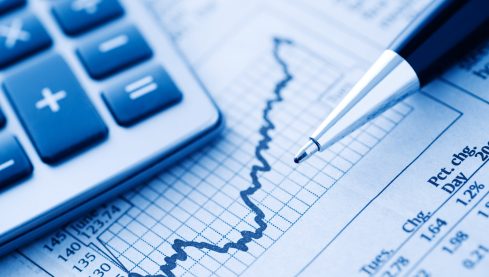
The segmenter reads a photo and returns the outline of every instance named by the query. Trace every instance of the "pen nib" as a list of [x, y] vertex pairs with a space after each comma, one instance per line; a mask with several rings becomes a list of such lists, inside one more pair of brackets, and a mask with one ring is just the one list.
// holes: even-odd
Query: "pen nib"
[[304, 153], [301, 153], [295, 156], [297, 157], [294, 157], [294, 161], [297, 165], [298, 164], [303, 160], [306, 158], [307, 154], [308, 153], [302, 152]]
[[309, 142], [303, 146], [295, 156], [294, 158], [294, 162], [298, 164], [306, 160], [307, 159], [319, 150], [316, 144], [311, 140], [309, 140]]

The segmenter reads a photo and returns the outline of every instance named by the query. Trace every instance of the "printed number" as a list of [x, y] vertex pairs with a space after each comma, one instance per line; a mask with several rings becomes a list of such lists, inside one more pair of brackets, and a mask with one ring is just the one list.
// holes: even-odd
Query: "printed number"
[[453, 254], [463, 243], [465, 241], [469, 238], [468, 234], [465, 233], [461, 231], [458, 231], [455, 235], [454, 237], [450, 238], [450, 239], [447, 245], [442, 247], [442, 250], [450, 254]]
[[463, 260], [462, 265], [467, 269], [471, 269], [475, 268], [475, 266], [487, 256], [489, 252], [489, 250], [486, 246], [482, 245], [479, 245], [476, 249], [470, 252], [469, 257]]
[[99, 267], [100, 268], [95, 269], [93, 272], [94, 275], [99, 277], [103, 277], [105, 274], [106, 273], [111, 270], [111, 266], [110, 265], [106, 263], [102, 263]]
[[441, 230], [442, 227], [448, 224], [447, 223], [447, 222], [439, 218], [437, 218], [435, 223], [429, 225], [428, 228], [427, 232], [422, 233], [420, 236], [422, 238], [428, 241], [432, 241]]
[[66, 262], [70, 256], [74, 255], [75, 253], [81, 249], [81, 245], [77, 242], [73, 242], [70, 246], [66, 248], [65, 253], [65, 255], [60, 254], [59, 256], [58, 254], [58, 258]]
[[57, 232], [55, 235], [50, 238], [49, 239], [48, 243], [43, 246], [43, 248], [48, 250], [48, 251], [52, 252], [56, 246], [61, 244], [66, 238], [66, 234], [65, 234], [62, 232]]
[[418, 277], [431, 277], [431, 275], [428, 271], [424, 269], [421, 269], [413, 276]]
[[489, 218], [489, 202], [486, 202], [484, 208], [478, 211], [478, 215], [482, 216], [486, 218]]
[[406, 258], [402, 256], [399, 256], [394, 262], [390, 264], [389, 269], [383, 272], [381, 276], [386, 277], [395, 277], [400, 275], [405, 267], [409, 265], [409, 260]]
[[476, 157], [480, 157], [482, 161], [486, 161], [489, 157], [489, 147], [487, 146], [483, 146], [480, 151], [475, 154]]
[[89, 252], [87, 252], [84, 257], [78, 260], [78, 264], [73, 266], [73, 269], [79, 271], [77, 272], [81, 272], [89, 266], [91, 262], [95, 261], [96, 257], [96, 256]]

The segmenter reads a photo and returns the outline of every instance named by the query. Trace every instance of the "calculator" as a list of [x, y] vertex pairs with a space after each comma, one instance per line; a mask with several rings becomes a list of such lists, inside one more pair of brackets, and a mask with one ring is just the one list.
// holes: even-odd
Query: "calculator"
[[68, 221], [153, 176], [185, 155], [208, 144], [222, 130], [223, 122], [221, 114], [202, 84], [175, 45], [175, 41], [144, 2], [139, 0], [0, 0], [0, 254], [4, 254]]

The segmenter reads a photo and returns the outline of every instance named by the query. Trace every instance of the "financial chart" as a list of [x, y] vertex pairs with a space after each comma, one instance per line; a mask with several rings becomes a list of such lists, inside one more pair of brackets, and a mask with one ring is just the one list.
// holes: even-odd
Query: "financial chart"
[[203, 0], [147, 0], [211, 93], [224, 114], [227, 126], [219, 139], [141, 186], [79, 218], [66, 226], [0, 260], [0, 276], [106, 276], [113, 277], [132, 276], [369, 276], [486, 276], [489, 268], [489, 239], [485, 231], [489, 225], [488, 181], [489, 171], [483, 169], [488, 163], [487, 124], [484, 120], [489, 113], [486, 78], [479, 73], [487, 71], [487, 43], [480, 46], [461, 63], [411, 97], [326, 151], [298, 167], [293, 162], [293, 155], [319, 121], [332, 109], [380, 51], [429, 1], [340, 0], [275, 1]]
[[161, 272], [168, 276], [189, 274], [197, 276], [216, 275], [227, 276], [240, 274], [298, 220], [316, 200], [325, 194], [330, 187], [409, 113], [411, 108], [404, 103], [391, 110], [376, 121], [339, 144], [324, 155], [318, 155], [315, 161], [303, 167], [296, 167], [292, 162], [292, 152], [304, 141], [304, 127], [310, 132], [317, 119], [329, 112], [324, 107], [334, 105], [324, 100], [329, 88], [342, 78], [341, 74], [335, 73], [332, 65], [293, 41], [282, 38], [272, 38], [270, 45], [270, 52], [258, 57], [232, 85], [217, 96], [217, 100], [225, 115], [228, 127], [221, 140], [161, 176], [154, 181], [125, 197], [135, 205], [103, 232], [98, 238], [119, 264], [129, 271], [143, 275]]
[[[389, 110], [374, 121], [300, 167], [293, 163], [293, 155], [324, 116], [328, 114], [354, 81], [350, 69], [365, 70], [363, 62], [351, 65], [342, 64], [329, 53], [318, 53], [296, 36], [270, 35], [264, 39], [266, 46], [249, 60], [240, 72], [221, 89], [211, 92], [226, 120], [226, 127], [220, 139], [176, 165], [152, 180], [67, 226], [55, 234], [20, 251], [22, 256], [46, 270], [47, 275], [58, 276], [57, 272], [69, 272], [75, 276], [98, 269], [114, 276], [185, 276], [227, 276], [240, 275], [271, 247], [307, 213], [344, 175], [415, 109], [404, 102]], [[63, 238], [62, 244], [75, 253], [73, 258], [65, 264], [60, 265], [65, 271], [50, 269], [48, 265], [59, 262], [58, 256], [47, 257], [41, 250], [54, 239]], [[97, 258], [83, 270], [77, 262], [92, 255]]]

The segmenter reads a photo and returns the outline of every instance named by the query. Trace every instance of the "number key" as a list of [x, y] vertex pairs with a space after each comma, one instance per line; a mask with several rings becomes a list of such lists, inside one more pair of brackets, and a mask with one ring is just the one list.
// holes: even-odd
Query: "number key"
[[72, 1], [60, 1], [54, 4], [53, 12], [64, 32], [70, 35], [76, 35], [89, 30], [118, 17], [123, 14], [123, 9], [117, 0], [76, 0]]

